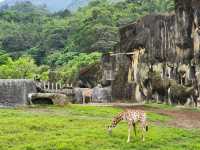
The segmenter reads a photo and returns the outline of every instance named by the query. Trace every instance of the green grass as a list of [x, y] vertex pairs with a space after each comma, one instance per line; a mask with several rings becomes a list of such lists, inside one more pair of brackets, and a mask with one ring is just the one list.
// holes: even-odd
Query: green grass
[[153, 122], [158, 121], [162, 122], [162, 125], [158, 126], [152, 123], [146, 136], [146, 141], [142, 142], [140, 135], [132, 138], [131, 143], [127, 144], [126, 142], [127, 138], [127, 123], [121, 122], [117, 128], [113, 130], [113, 134], [111, 136], [107, 134], [106, 127], [114, 115], [121, 111], [120, 109], [108, 107], [80, 106], [81, 105], [72, 105], [65, 107], [46, 107], [44, 106], [28, 108], [8, 109], [0, 109], [0, 150], [135, 150], [196, 150], [200, 149], [200, 130], [187, 130], [174, 128], [165, 126], [164, 123], [172, 118], [153, 113], [149, 113], [148, 116], [149, 120]]

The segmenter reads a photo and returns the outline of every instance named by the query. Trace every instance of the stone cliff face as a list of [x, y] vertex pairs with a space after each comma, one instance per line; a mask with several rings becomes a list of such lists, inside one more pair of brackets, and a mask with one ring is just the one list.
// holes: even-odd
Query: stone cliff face
[[121, 51], [125, 52], [123, 51], [129, 52], [136, 48], [143, 47], [147, 50], [145, 58], [147, 58], [147, 62], [153, 63], [166, 61], [177, 62], [189, 63], [194, 56], [193, 41], [194, 40], [193, 36], [195, 33], [195, 29], [198, 28], [200, 21], [200, 10], [198, 9], [200, 6], [200, 1], [182, 0], [176, 0], [175, 14], [157, 15], [156, 14], [150, 15], [144, 17], [140, 20], [135, 23], [125, 26], [120, 29], [121, 41]]
[[[140, 97], [145, 97], [144, 88], [148, 89], [148, 87], [143, 85], [143, 81], [149, 77], [147, 73], [151, 70], [158, 73], [163, 81], [167, 78], [176, 82], [176, 83], [186, 87], [189, 86], [198, 86], [194, 82], [198, 80], [198, 73], [200, 70], [200, 34], [200, 0], [175, 0], [175, 13], [167, 14], [154, 14], [146, 16], [136, 22], [123, 27], [120, 30], [121, 40], [119, 49], [114, 52], [117, 53], [128, 53], [133, 52], [134, 54], [121, 55], [115, 56], [115, 63], [118, 69], [114, 68], [115, 75], [115, 79], [112, 83], [113, 91], [113, 96], [120, 99], [127, 98], [137, 100], [136, 95], [141, 92]], [[144, 49], [145, 53], [141, 53], [142, 49]], [[138, 52], [139, 57], [135, 57]], [[130, 78], [133, 81], [129, 82]], [[135, 61], [136, 58], [139, 61]]]
[[193, 17], [194, 20], [193, 29], [194, 34], [193, 32], [193, 43], [194, 53], [194, 57], [196, 61], [196, 63], [200, 64], [198, 63], [200, 63], [199, 59], [200, 61], [200, 39], [199, 37], [200, 33], [200, 29], [199, 31], [200, 27], [200, 2], [197, 0], [193, 0], [192, 2], [194, 19]]
[[175, 27], [175, 33], [176, 49], [178, 61], [187, 62], [193, 58], [193, 50], [192, 35], [194, 16], [194, 11], [192, 7], [192, 1], [190, 0], [176, 0], [175, 10], [176, 14]]
[[120, 29], [121, 41], [121, 51], [126, 52], [131, 52], [135, 49], [138, 49], [139, 47], [143, 47], [147, 50], [144, 56], [142, 57], [146, 58], [142, 60], [145, 62], [150, 62], [152, 63], [161, 62], [165, 60], [173, 61], [175, 56], [175, 16], [174, 14], [168, 15], [157, 15], [153, 14], [155, 15], [149, 15], [144, 17], [140, 20], [137, 22], [124, 27]]

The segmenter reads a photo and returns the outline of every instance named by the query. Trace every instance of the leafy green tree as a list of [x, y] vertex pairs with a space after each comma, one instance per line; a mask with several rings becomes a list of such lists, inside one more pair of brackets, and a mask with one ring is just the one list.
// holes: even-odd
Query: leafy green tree
[[38, 64], [39, 65], [44, 64], [46, 55], [46, 52], [44, 50], [37, 46], [38, 47], [35, 47], [28, 49], [26, 53], [28, 54], [26, 55], [29, 55], [33, 57], [37, 65]]
[[151, 13], [155, 12], [153, 13], [166, 12], [173, 11], [175, 7], [174, 1], [172, 0], [150, 0], [148, 1], [145, 0], [141, 1], [141, 7], [145, 10], [149, 11]]
[[38, 68], [37, 72], [37, 76], [39, 76], [40, 80], [44, 81], [48, 81], [49, 79], [49, 73], [50, 67], [46, 65], [42, 65]]
[[5, 62], [7, 63], [0, 66], [0, 78], [3, 79], [8, 79], [15, 78], [14, 71], [15, 68], [13, 68], [13, 62], [11, 58], [10, 57], [9, 61]]
[[5, 51], [1, 51], [0, 49], [0, 65], [6, 64], [6, 63], [10, 61], [11, 58], [9, 56]]
[[65, 11], [60, 11], [53, 14], [53, 16], [61, 17], [65, 18], [63, 17], [68, 17], [72, 15], [70, 11], [67, 9], [63, 10]]
[[70, 61], [74, 59], [76, 55], [77, 56], [80, 54], [77, 52], [58, 52], [60, 51], [56, 52], [52, 53], [54, 54], [48, 55], [46, 60], [47, 64], [48, 65], [52, 68], [55, 68], [63, 65], [68, 63]]
[[90, 65], [95, 64], [99, 62], [100, 62], [101, 54], [102, 53], [95, 52], [90, 54], [84, 53], [82, 53], [77, 56], [76, 56], [70, 61], [65, 65], [58, 69], [58, 73], [59, 71], [63, 77], [64, 80], [70, 80], [68, 81], [74, 80], [79, 73], [79, 70], [84, 67]]
[[34, 61], [31, 57], [27, 56], [22, 56], [24, 57], [20, 57], [18, 60], [14, 61], [13, 66], [15, 68], [16, 78], [20, 78], [24, 79], [29, 78], [33, 78], [35, 74], [37, 71], [37, 67]]
[[24, 79], [33, 79], [36, 73], [38, 68], [37, 67], [32, 58], [28, 56], [22, 56], [24, 57], [20, 57], [18, 60], [14, 61], [10, 58], [6, 63], [0, 66], [0, 77], [5, 79], [6, 78]]

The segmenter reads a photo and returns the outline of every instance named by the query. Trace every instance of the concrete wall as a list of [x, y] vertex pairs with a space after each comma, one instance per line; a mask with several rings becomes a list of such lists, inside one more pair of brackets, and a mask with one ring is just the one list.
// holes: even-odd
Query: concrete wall
[[17, 79], [15, 80], [5, 79], [0, 79], [0, 105], [7, 106], [11, 106], [26, 105], [28, 102], [28, 94], [31, 93], [36, 93], [36, 87], [34, 83], [34, 81], [30, 80], [21, 80]]

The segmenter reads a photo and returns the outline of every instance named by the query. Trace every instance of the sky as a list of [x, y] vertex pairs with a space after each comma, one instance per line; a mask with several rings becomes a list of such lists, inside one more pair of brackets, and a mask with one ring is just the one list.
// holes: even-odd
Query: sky
[[5, 0], [0, 0], [0, 2], [4, 1]]

